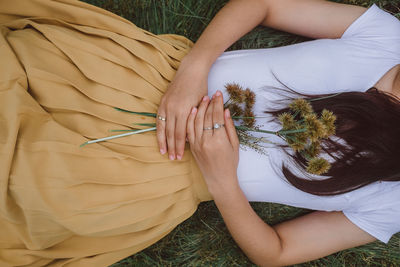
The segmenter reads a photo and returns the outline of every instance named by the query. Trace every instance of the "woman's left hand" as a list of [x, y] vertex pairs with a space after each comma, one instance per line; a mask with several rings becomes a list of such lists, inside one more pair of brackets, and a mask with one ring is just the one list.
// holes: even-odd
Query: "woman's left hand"
[[[187, 137], [189, 141], [191, 150], [206, 181], [209, 190], [211, 194], [231, 189], [230, 188], [238, 186], [237, 175], [237, 169], [239, 157], [239, 141], [233, 121], [227, 108], [224, 112], [223, 101], [223, 97], [221, 92], [218, 90], [211, 100], [205, 95], [198, 108], [193, 108], [189, 116], [187, 123]], [[217, 129], [211, 129], [216, 123], [221, 124], [226, 125]]]

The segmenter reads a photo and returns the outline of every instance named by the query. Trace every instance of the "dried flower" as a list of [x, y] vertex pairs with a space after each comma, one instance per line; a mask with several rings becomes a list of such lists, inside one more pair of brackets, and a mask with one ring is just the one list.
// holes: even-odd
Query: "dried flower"
[[321, 148], [320, 143], [320, 141], [314, 141], [316, 142], [312, 142], [309, 146], [306, 147], [305, 152], [308, 158], [313, 158], [317, 156], [320, 152]]
[[253, 109], [255, 102], [255, 93], [248, 88], [246, 88], [243, 93], [245, 101], [246, 109]]
[[319, 121], [315, 113], [313, 113], [305, 116], [304, 119], [307, 130], [308, 136], [313, 142], [317, 141], [320, 138], [322, 138], [326, 136], [326, 130], [324, 126], [320, 120]]
[[292, 139], [288, 139], [287, 141], [289, 145], [295, 152], [299, 152], [303, 150], [305, 147], [305, 143], [301, 142], [297, 139], [291, 140]]
[[322, 158], [317, 158], [315, 157], [308, 161], [307, 172], [318, 175], [325, 173], [331, 168], [330, 163], [326, 160]]
[[282, 123], [282, 126], [283, 130], [290, 130], [295, 128], [296, 127], [296, 123], [294, 118], [292, 114], [285, 112], [283, 113], [282, 113], [278, 116], [278, 120]]
[[[304, 148], [305, 146], [308, 142], [308, 136], [307, 132], [301, 132], [296, 134], [296, 137], [298, 141], [299, 142], [303, 144], [304, 144]], [[300, 130], [298, 129], [303, 129], [303, 126], [299, 125], [297, 125], [295, 129]]]
[[300, 98], [295, 100], [289, 105], [289, 107], [292, 111], [300, 113], [303, 117], [304, 117], [309, 114], [311, 114], [313, 111], [311, 104], [307, 101], [304, 99]]
[[255, 122], [255, 118], [254, 118], [255, 116], [251, 109], [247, 109], [247, 107], [244, 112], [244, 117], [243, 121], [247, 127], [251, 128], [254, 127]]
[[[295, 99], [289, 106], [288, 111], [278, 115], [278, 119], [282, 124], [282, 129], [278, 131], [273, 131], [262, 129], [256, 123], [253, 109], [255, 102], [255, 94], [248, 88], [245, 90], [239, 85], [235, 83], [230, 83], [225, 85], [227, 91], [230, 97], [224, 104], [224, 108], [229, 108], [234, 119], [240, 121], [239, 125], [235, 126], [238, 136], [240, 144], [263, 154], [265, 153], [263, 143], [273, 143], [262, 137], [253, 136], [250, 132], [257, 132], [276, 135], [286, 141], [288, 146], [296, 152], [303, 156], [304, 159], [308, 161], [307, 172], [315, 174], [322, 174], [329, 170], [330, 166], [329, 162], [322, 158], [318, 157], [321, 149], [321, 139], [326, 138], [335, 133], [335, 124], [336, 118], [331, 111], [323, 110], [318, 118], [309, 101], [302, 99]], [[133, 131], [133, 133], [127, 133], [86, 142], [85, 144], [121, 137], [130, 134], [156, 130], [155, 123], [140, 123], [139, 125], [153, 127], [151, 128], [138, 130], [117, 130], [120, 131]], [[149, 117], [158, 118], [156, 113], [130, 111], [117, 108], [117, 110]], [[315, 99], [310, 101], [319, 100]]]
[[225, 85], [225, 87], [229, 95], [231, 100], [235, 103], [241, 103], [244, 101], [243, 90], [243, 89], [239, 84], [235, 83], [229, 83]]
[[325, 109], [323, 109], [321, 116], [321, 122], [322, 122], [324, 126], [326, 131], [326, 135], [325, 138], [331, 135], [334, 135], [335, 133], [335, 125], [336, 117], [332, 112]]
[[243, 110], [242, 109], [238, 104], [234, 103], [232, 105], [231, 103], [228, 107], [231, 112], [232, 116], [241, 116], [243, 114]]
[[247, 146], [248, 147], [252, 149], [261, 154], [267, 155], [267, 153], [264, 149], [264, 146], [259, 143], [271, 143], [263, 137], [256, 137], [250, 134], [248, 130], [244, 130], [239, 128], [237, 131], [239, 142], [241, 146], [245, 151]]

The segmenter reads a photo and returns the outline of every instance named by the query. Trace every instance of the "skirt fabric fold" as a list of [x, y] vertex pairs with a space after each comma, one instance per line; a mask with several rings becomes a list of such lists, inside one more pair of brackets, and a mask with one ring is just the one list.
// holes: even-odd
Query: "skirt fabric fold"
[[156, 112], [163, 94], [192, 43], [184, 37], [175, 35], [155, 35], [139, 28], [123, 18], [101, 9], [78, 1], [68, 0], [49, 1], [45, 0], [9, 0], [0, 2], [0, 121], [0, 266], [106, 266], [135, 253], [153, 244], [194, 213], [199, 202], [211, 199], [201, 174], [187, 146], [182, 161], [172, 161], [159, 153], [155, 132], [145, 133], [80, 147], [86, 141], [110, 135], [111, 129], [132, 129], [134, 123], [154, 123], [156, 119], [117, 111], [113, 107], [144, 112]]

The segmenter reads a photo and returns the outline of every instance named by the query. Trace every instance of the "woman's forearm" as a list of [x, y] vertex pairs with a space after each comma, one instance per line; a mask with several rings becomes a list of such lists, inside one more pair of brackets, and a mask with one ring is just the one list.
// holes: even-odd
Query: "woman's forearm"
[[219, 55], [241, 37], [250, 31], [264, 20], [266, 15], [266, 7], [265, 0], [231, 0], [215, 16], [194, 45], [190, 53], [186, 57], [183, 61], [190, 61], [190, 63], [201, 64], [205, 69], [209, 69]]
[[276, 260], [279, 256], [281, 251], [281, 244], [280, 239], [276, 231], [262, 220], [254, 211], [250, 205], [244, 194], [238, 185], [234, 185], [230, 188], [224, 187], [225, 188], [211, 190], [216, 204], [232, 236], [236, 242], [248, 257], [256, 264], [264, 266], [276, 265]]

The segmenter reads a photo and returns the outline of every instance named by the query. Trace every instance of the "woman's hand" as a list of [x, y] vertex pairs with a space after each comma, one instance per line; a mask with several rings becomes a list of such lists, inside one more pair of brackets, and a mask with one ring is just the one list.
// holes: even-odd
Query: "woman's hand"
[[[209, 96], [205, 96], [201, 102], [198, 109], [194, 107], [189, 116], [187, 124], [187, 134], [191, 150], [205, 179], [209, 190], [211, 194], [230, 189], [238, 186], [237, 175], [237, 169], [239, 157], [238, 151], [239, 147], [239, 142], [233, 122], [228, 109], [224, 111], [223, 102], [223, 97], [221, 92], [217, 91], [210, 102]], [[216, 123], [221, 124], [225, 123], [225, 127], [210, 130], [206, 128], [213, 127]]]
[[184, 60], [178, 70], [173, 80], [161, 100], [158, 111], [158, 115], [162, 117], [167, 118], [165, 122], [157, 119], [157, 138], [161, 154], [168, 152], [170, 160], [178, 159], [179, 161], [183, 156], [185, 144], [187, 119], [192, 107], [197, 105], [203, 96], [207, 94], [207, 81], [209, 69], [199, 64], [196, 64], [192, 61]]

